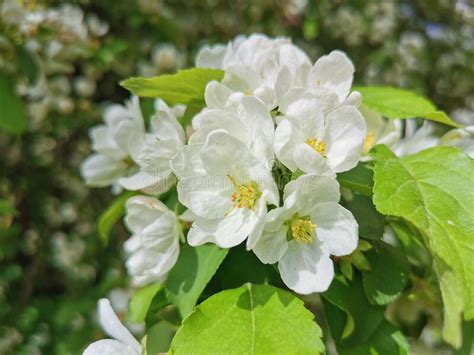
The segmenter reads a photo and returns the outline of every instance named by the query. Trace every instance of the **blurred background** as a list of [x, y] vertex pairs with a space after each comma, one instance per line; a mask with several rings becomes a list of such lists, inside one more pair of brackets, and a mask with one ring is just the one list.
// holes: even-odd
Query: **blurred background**
[[[314, 59], [336, 48], [345, 50], [355, 63], [357, 84], [385, 84], [412, 89], [425, 95], [462, 124], [474, 123], [474, 2], [467, 0], [349, 0], [267, 0], [242, 1], [192, 0], [173, 1], [143, 0], [23, 1], [17, 0], [0, 0], [0, 348], [0, 354], [79, 354], [89, 342], [101, 336], [95, 317], [96, 301], [107, 295], [124, 318], [130, 293], [122, 260], [122, 243], [129, 236], [122, 226], [115, 228], [108, 247], [101, 244], [95, 221], [113, 199], [110, 189], [88, 189], [81, 180], [78, 166], [89, 153], [88, 128], [101, 122], [103, 109], [110, 103], [122, 103], [129, 94], [117, 84], [120, 80], [134, 75], [153, 76], [192, 66], [196, 52], [202, 44], [228, 41], [237, 35], [261, 32], [271, 36], [289, 36]], [[406, 319], [423, 327], [433, 315], [429, 309], [414, 313], [410, 304], [406, 311], [413, 319]], [[436, 348], [439, 338], [429, 335], [421, 338], [419, 349]], [[140, 326], [132, 328], [139, 336]]]

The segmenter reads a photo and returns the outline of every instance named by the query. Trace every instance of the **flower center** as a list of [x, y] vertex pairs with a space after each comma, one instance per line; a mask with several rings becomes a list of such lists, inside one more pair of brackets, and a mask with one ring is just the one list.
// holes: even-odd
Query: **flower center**
[[291, 235], [296, 242], [307, 244], [312, 242], [315, 234], [315, 229], [317, 225], [311, 222], [308, 217], [304, 218], [300, 217], [296, 214], [291, 221], [290, 229], [291, 231]]
[[123, 158], [123, 162], [128, 166], [126, 167], [131, 167], [135, 165], [135, 163], [130, 156], [125, 156], [127, 157]]
[[325, 155], [326, 148], [326, 144], [323, 140], [319, 140], [315, 138], [310, 138], [306, 140], [306, 143], [310, 146], [317, 152], [321, 155]]
[[366, 135], [365, 140], [363, 146], [363, 153], [364, 155], [368, 154], [370, 150], [374, 144], [375, 140], [375, 134], [373, 133], [374, 132], [368, 131]]
[[235, 191], [232, 194], [231, 198], [234, 203], [234, 206], [238, 208], [246, 208], [254, 210], [257, 202], [259, 198], [260, 198], [262, 194], [259, 187], [256, 182], [251, 182], [247, 184], [243, 184], [239, 185], [236, 184], [235, 179], [229, 176], [231, 180], [235, 187]]

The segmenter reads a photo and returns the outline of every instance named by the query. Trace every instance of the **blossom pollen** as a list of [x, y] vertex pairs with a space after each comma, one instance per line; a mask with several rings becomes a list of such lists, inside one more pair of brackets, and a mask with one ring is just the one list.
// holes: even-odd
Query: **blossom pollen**
[[302, 218], [295, 216], [291, 222], [291, 230], [292, 236], [297, 242], [307, 244], [312, 242], [315, 234], [315, 229], [317, 225], [313, 223], [307, 218]]
[[247, 208], [252, 210], [255, 209], [256, 202], [257, 202], [261, 195], [261, 192], [258, 186], [255, 182], [252, 182], [248, 184], [243, 184], [236, 187], [236, 191], [232, 193], [232, 200], [237, 208]]
[[315, 138], [310, 138], [306, 140], [306, 143], [315, 150], [315, 151], [324, 156], [325, 154], [326, 149], [326, 145], [324, 141], [323, 140], [319, 140]]
[[368, 153], [374, 144], [375, 140], [375, 135], [373, 132], [369, 131], [366, 136], [365, 139], [363, 146], [363, 154], [368, 154]]

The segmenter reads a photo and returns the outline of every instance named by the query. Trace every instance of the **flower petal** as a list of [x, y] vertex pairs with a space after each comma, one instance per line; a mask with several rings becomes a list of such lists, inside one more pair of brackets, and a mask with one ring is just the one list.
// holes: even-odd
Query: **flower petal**
[[293, 160], [296, 165], [297, 169], [298, 169], [305, 173], [311, 173], [328, 176], [335, 177], [334, 173], [331, 169], [326, 158], [325, 158], [313, 149], [306, 143], [296, 145], [292, 153], [293, 155]]
[[278, 267], [283, 281], [289, 288], [301, 294], [310, 294], [316, 292], [323, 292], [327, 290], [334, 276], [333, 264], [328, 252], [317, 240], [310, 244], [304, 244], [291, 240], [288, 244], [288, 250], [279, 262]]
[[311, 213], [311, 221], [317, 225], [316, 230], [316, 237], [327, 246], [330, 254], [338, 256], [348, 255], [356, 249], [358, 242], [358, 225], [352, 213], [337, 203], [331, 202], [316, 204]]
[[112, 308], [109, 300], [104, 298], [99, 300], [98, 305], [98, 313], [99, 321], [103, 330], [110, 336], [119, 341], [129, 346], [133, 349], [138, 353], [141, 353], [142, 348], [140, 344], [132, 335], [124, 325], [122, 324]]
[[142, 350], [138, 351], [133, 347], [116, 340], [104, 339], [105, 340], [100, 340], [90, 344], [84, 351], [82, 355], [140, 355]]
[[278, 262], [283, 256], [287, 252], [288, 248], [287, 234], [288, 228], [287, 226], [282, 226], [278, 231], [272, 232], [264, 231], [260, 237], [252, 248], [253, 251], [263, 264], [272, 264]]

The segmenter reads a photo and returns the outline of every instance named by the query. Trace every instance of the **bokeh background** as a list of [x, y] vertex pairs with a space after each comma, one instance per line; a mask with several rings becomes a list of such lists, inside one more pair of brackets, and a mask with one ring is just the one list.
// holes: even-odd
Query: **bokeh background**
[[[129, 95], [117, 83], [130, 76], [153, 76], [192, 66], [196, 52], [202, 44], [228, 41], [237, 35], [261, 32], [271, 36], [289, 36], [314, 59], [336, 48], [345, 50], [355, 63], [357, 84], [385, 84], [407, 88], [424, 94], [455, 119], [465, 124], [474, 123], [474, 2], [467, 0], [352, 0], [256, 0], [252, 1], [184, 0], [180, 1], [138, 0], [27, 1], [0, 0], [0, 106], [12, 91], [19, 95], [26, 119], [22, 128], [0, 120], [0, 354], [79, 354], [89, 342], [102, 335], [95, 318], [96, 301], [107, 294], [124, 318], [130, 293], [121, 257], [123, 242], [128, 236], [122, 226], [115, 227], [108, 246], [101, 244], [95, 221], [113, 199], [110, 189], [89, 189], [81, 182], [78, 166], [89, 153], [88, 129], [101, 121], [103, 109], [110, 103], [122, 103]], [[416, 312], [407, 305], [408, 322], [424, 326], [434, 316], [429, 310]], [[437, 348], [438, 337], [429, 333], [413, 346], [421, 353]], [[140, 325], [132, 329], [140, 335]]]

